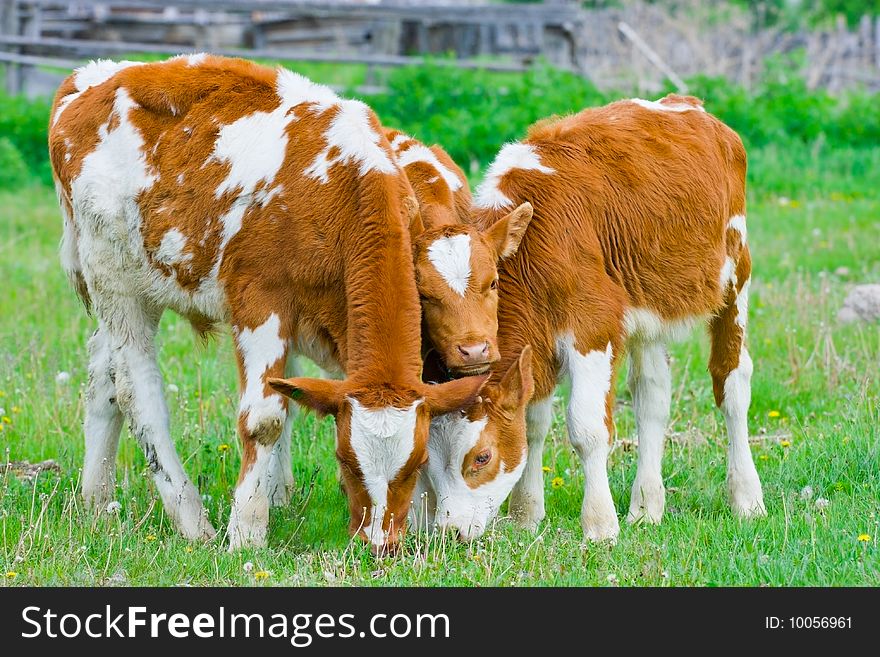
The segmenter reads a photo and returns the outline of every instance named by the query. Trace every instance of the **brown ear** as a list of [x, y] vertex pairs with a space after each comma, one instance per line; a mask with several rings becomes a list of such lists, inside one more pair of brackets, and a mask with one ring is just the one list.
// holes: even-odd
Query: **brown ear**
[[534, 391], [534, 386], [532, 370], [532, 347], [526, 344], [518, 358], [505, 374], [500, 384], [499, 389], [498, 401], [500, 406], [509, 412], [515, 412], [526, 405], [531, 398]]
[[270, 378], [267, 382], [274, 390], [292, 399], [302, 406], [314, 410], [320, 415], [336, 415], [344, 398], [343, 382], [338, 380], [329, 380], [313, 378], [294, 378], [288, 379]]
[[533, 215], [533, 207], [527, 202], [522, 204], [506, 216], [494, 223], [488, 230], [486, 235], [490, 243], [494, 245], [496, 253], [499, 259], [503, 259], [513, 255], [516, 251]]
[[432, 417], [434, 417], [466, 408], [476, 403], [480, 392], [488, 379], [489, 374], [465, 377], [440, 384], [432, 384], [424, 386], [424, 394], [425, 400]]

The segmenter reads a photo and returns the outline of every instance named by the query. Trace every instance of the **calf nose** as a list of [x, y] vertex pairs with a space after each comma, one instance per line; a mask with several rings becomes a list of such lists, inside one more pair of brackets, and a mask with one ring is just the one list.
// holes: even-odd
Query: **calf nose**
[[489, 343], [487, 341], [480, 344], [464, 346], [465, 345], [458, 345], [458, 350], [465, 364], [478, 364], [483, 363], [487, 360], [489, 353]]

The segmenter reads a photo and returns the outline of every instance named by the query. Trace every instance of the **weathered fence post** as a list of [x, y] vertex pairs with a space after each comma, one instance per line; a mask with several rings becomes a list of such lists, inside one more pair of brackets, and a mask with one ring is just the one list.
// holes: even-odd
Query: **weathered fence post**
[[[17, 0], [3, 0], [1, 5], [2, 9], [2, 23], [0, 23], [0, 31], [3, 35], [14, 36], [19, 35], [20, 31], [19, 9]], [[8, 61], [4, 66], [6, 90], [7, 94], [14, 95], [20, 93], [22, 84], [22, 73], [20, 65]], [[18, 52], [19, 48], [10, 48], [10, 52]]]

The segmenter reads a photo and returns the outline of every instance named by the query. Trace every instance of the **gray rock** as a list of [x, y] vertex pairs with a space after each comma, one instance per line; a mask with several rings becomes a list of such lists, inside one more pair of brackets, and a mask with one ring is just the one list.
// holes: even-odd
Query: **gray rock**
[[866, 284], [857, 286], [851, 290], [837, 316], [839, 321], [845, 323], [860, 321], [871, 322], [880, 320], [880, 284]]

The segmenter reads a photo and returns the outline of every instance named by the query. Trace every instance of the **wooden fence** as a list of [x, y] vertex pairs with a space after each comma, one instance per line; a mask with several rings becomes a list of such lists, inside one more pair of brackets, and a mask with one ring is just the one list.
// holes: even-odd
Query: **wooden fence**
[[377, 69], [423, 63], [423, 56], [454, 52], [456, 59], [434, 59], [441, 65], [523, 72], [540, 58], [555, 66], [580, 73], [602, 87], [637, 88], [651, 94], [667, 80], [684, 92], [683, 78], [699, 73], [724, 76], [748, 87], [758, 78], [767, 57], [803, 49], [805, 56], [804, 74], [810, 87], [824, 87], [834, 91], [857, 84], [880, 91], [880, 18], [864, 17], [855, 31], [841, 23], [824, 30], [787, 32], [773, 29], [753, 30], [746, 14], [734, 13], [724, 21], [706, 17], [707, 5], [696, 0], [677, 0], [688, 10], [669, 15], [657, 6], [630, 2], [621, 8], [587, 11], [571, 0], [549, 0], [539, 5], [482, 4], [472, 0], [383, 0], [378, 4], [355, 0], [328, 2], [300, 0], [108, 0], [101, 2], [65, 0], [0, 0], [0, 63], [4, 63], [7, 90], [12, 93], [47, 94], [58, 84], [59, 73], [92, 58], [139, 53], [171, 54], [206, 51], [229, 55], [293, 61], [367, 64], [367, 91], [375, 91]]

